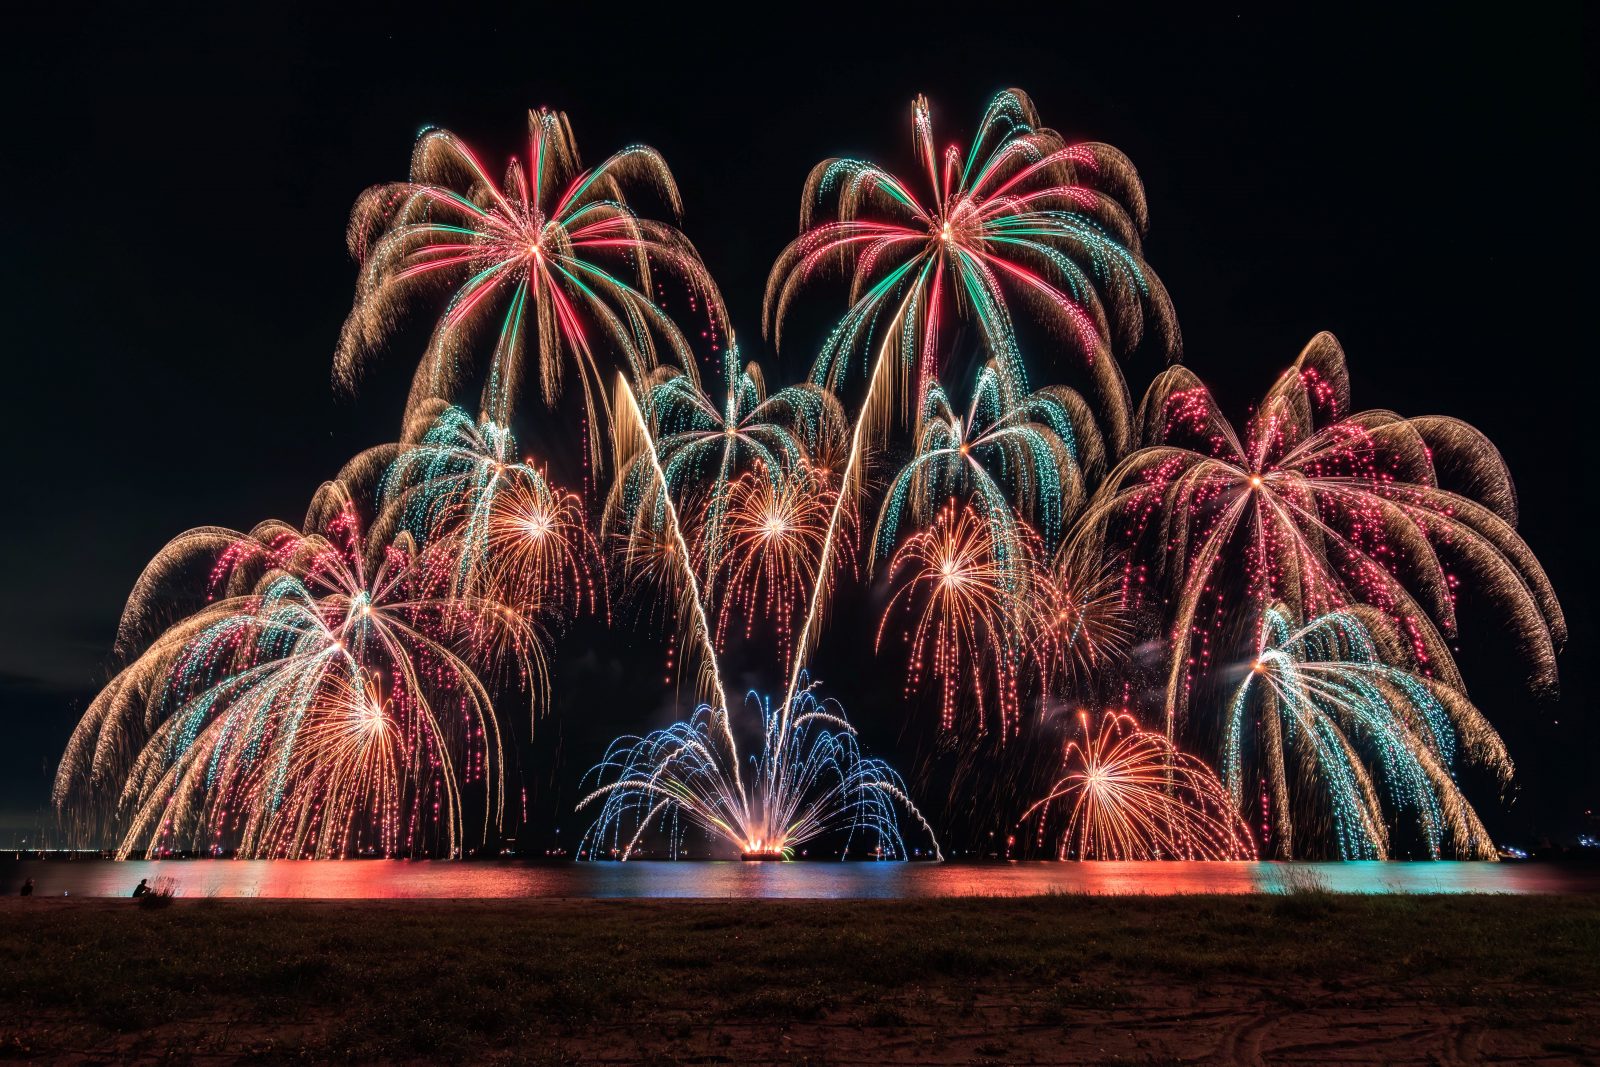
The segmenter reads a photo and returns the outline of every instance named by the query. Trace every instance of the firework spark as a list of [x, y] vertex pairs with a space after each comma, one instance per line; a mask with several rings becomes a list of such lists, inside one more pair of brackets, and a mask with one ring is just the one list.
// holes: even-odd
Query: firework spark
[[[725, 727], [727, 702], [712, 627], [707, 614], [702, 582], [696, 573], [693, 554], [684, 533], [667, 474], [661, 462], [659, 446], [644, 413], [625, 378], [619, 375], [614, 388], [616, 408], [622, 412], [613, 436], [617, 471], [639, 470], [649, 477], [618, 480], [607, 506], [607, 523], [633, 520], [633, 528], [655, 534], [640, 541], [635, 535], [625, 538], [628, 566], [637, 573], [643, 568], [663, 579], [659, 587], [667, 591], [679, 607], [680, 619], [700, 653], [697, 687], [702, 695], [715, 700]], [[627, 504], [627, 495], [618, 491], [627, 483], [640, 484], [637, 504]], [[649, 521], [639, 521], [640, 515], [650, 515]]]

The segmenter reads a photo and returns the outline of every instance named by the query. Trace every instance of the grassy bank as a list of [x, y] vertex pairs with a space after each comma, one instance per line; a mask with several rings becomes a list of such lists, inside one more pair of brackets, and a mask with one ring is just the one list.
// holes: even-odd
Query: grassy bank
[[536, 1062], [938, 1062], [1164, 1062], [1215, 1055], [1231, 1061], [1458, 1061], [1482, 1054], [1566, 1061], [1591, 1055], [1600, 1019], [1600, 901], [1593, 897], [1351, 897], [1308, 891], [1283, 897], [1053, 898], [876, 902], [453, 901], [419, 902], [181, 901], [146, 909], [131, 901], [3, 900], [0, 916], [0, 1055], [98, 1058], [250, 1056], [265, 1059], [374, 1058], [425, 1061], [506, 1058]]

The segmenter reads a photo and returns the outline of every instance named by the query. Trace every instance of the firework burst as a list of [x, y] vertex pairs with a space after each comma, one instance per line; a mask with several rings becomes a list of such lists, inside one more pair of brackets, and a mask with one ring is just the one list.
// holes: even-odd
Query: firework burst
[[1081, 712], [1079, 736], [1067, 743], [1064, 756], [1066, 773], [1044, 797], [1025, 812], [1022, 821], [1035, 820], [1040, 846], [1059, 831], [1058, 858], [1085, 860], [1242, 860], [1256, 857], [1247, 830], [1237, 814], [1231, 798], [1209, 765], [1177, 749], [1162, 734], [1144, 730], [1126, 713], [1106, 712], [1097, 730], [1092, 730], [1088, 713]]
[[665, 369], [658, 371], [642, 403], [655, 445], [654, 460], [640, 452], [616, 481], [607, 511], [638, 532], [659, 524], [666, 514], [660, 507], [641, 507], [655, 492], [654, 464], [659, 463], [669, 492], [682, 504], [704, 500], [704, 521], [697, 526], [694, 538], [707, 584], [720, 566], [725, 552], [724, 525], [733, 481], [746, 471], [764, 476], [775, 485], [803, 467], [825, 471], [828, 460], [840, 452], [846, 417], [830, 392], [808, 385], [791, 386], [769, 396], [759, 367], [754, 362], [740, 368], [737, 349], [730, 349], [724, 360], [726, 397], [720, 410], [694, 381]]
[[1067, 516], [1081, 508], [1086, 477], [1099, 473], [1102, 451], [1088, 408], [1077, 394], [1061, 387], [1044, 389], [1008, 405], [992, 362], [979, 372], [966, 419], [956, 413], [943, 387], [930, 380], [917, 424], [914, 454], [889, 485], [873, 542], [878, 555], [891, 552], [906, 518], [926, 524], [943, 502], [957, 496], [978, 498], [996, 526], [996, 538], [1013, 543], [1022, 538], [1016, 515], [1042, 531], [1047, 548], [1052, 548]]
[[[790, 669], [797, 612], [803, 608], [814, 584], [833, 582], [834, 574], [820, 572], [821, 556], [837, 490], [828, 483], [825, 474], [802, 464], [790, 472], [772, 476], [752, 471], [731, 483], [723, 510], [725, 552], [721, 553], [714, 583], [720, 605], [717, 622], [718, 644], [725, 644], [730, 629], [738, 620], [748, 638], [760, 621], [769, 622], [785, 672]], [[845, 549], [834, 557], [834, 573], [854, 568], [847, 535]]]
[[430, 548], [430, 562], [446, 569], [445, 581], [452, 592], [512, 605], [525, 615], [561, 620], [584, 608], [596, 610], [604, 596], [603, 574], [595, 567], [599, 548], [587, 525], [581, 499], [551, 483], [545, 471], [519, 455], [515, 439], [508, 427], [472, 418], [462, 408], [438, 402], [424, 407], [407, 441], [366, 453], [349, 463], [341, 478], [358, 478], [362, 470], [381, 463], [384, 467], [377, 491], [380, 518], [374, 534], [404, 529]]
[[636, 388], [641, 388], [664, 346], [687, 375], [695, 375], [695, 360], [680, 329], [658, 305], [653, 269], [663, 269], [685, 281], [692, 301], [708, 313], [712, 334], [726, 332], [719, 294], [691, 244], [675, 227], [641, 216], [625, 200], [625, 191], [646, 186], [666, 202], [675, 216], [681, 209], [676, 186], [661, 155], [646, 146], [627, 147], [593, 168], [583, 168], [566, 115], [544, 109], [529, 112], [527, 155], [511, 161], [497, 184], [469, 147], [447, 130], [427, 129], [416, 144], [409, 181], [373, 187], [360, 196], [352, 213], [348, 244], [360, 267], [356, 296], [336, 354], [336, 375], [350, 383], [362, 359], [378, 349], [418, 291], [454, 289], [416, 375], [410, 406], [451, 394], [475, 339], [498, 328], [484, 392], [483, 413], [493, 423], [506, 424], [518, 391], [531, 338], [545, 400], [559, 393], [567, 360], [576, 364], [587, 407], [591, 455], [598, 462], [601, 432], [595, 404], [604, 402], [601, 342], [620, 353]]
[[[1458, 786], [1452, 768], [1458, 754], [1491, 769], [1505, 784], [1513, 768], [1499, 735], [1459, 690], [1418, 673], [1407, 643], [1385, 615], [1369, 608], [1352, 608], [1319, 617], [1301, 626], [1282, 605], [1265, 613], [1255, 661], [1236, 692], [1228, 724], [1224, 773], [1236, 805], [1245, 804], [1246, 767], [1259, 766], [1263, 784], [1263, 829], [1281, 858], [1290, 858], [1325, 841], [1315, 830], [1325, 823], [1342, 859], [1383, 859], [1391, 853], [1386, 811], [1407, 812], [1416, 820], [1431, 857], [1439, 857], [1448, 840], [1466, 858], [1493, 859], [1496, 853], [1489, 835]], [[1319, 812], [1318, 818], [1295, 820], [1295, 810]]]
[[176, 539], [147, 569], [130, 598], [122, 636], [130, 643], [165, 584], [197, 558], [214, 558], [206, 606], [162, 632], [95, 699], [75, 732], [57, 775], [56, 802], [101, 811], [120, 840], [119, 856], [147, 849], [236, 849], [243, 856], [298, 858], [440, 850], [458, 855], [465, 837], [463, 789], [475, 783], [482, 790], [483, 835], [504, 813], [502, 745], [490, 698], [472, 663], [508, 650], [528, 684], [544, 684], [540, 635], [518, 612], [480, 598], [451, 596], [438, 589], [428, 562], [408, 533], [381, 547], [365, 545], [355, 507], [339, 482], [320, 491], [303, 532], [281, 523], [264, 523], [248, 534], [205, 528]]
[[1047, 574], [1036, 577], [1044, 591], [1038, 602], [1042, 615], [1041, 626], [1049, 635], [1036, 646], [1050, 660], [1045, 674], [1060, 681], [1067, 693], [1081, 695], [1120, 680], [1138, 633], [1124, 594], [1124, 568], [1116, 560], [1085, 552], [1071, 543], [1062, 546]]
[[879, 627], [876, 647], [881, 650], [886, 632], [897, 612], [909, 613], [913, 620], [905, 635], [911, 651], [906, 694], [915, 693], [930, 675], [939, 688], [942, 726], [953, 729], [964, 702], [972, 704], [980, 731], [987, 728], [988, 713], [992, 710], [1002, 735], [1009, 736], [1016, 729], [1020, 712], [1017, 686], [1034, 653], [1029, 648], [1040, 636], [1034, 625], [1041, 616], [1040, 588], [1034, 581], [1032, 556], [1021, 539], [1015, 545], [996, 539], [996, 525], [979, 505], [950, 501], [927, 528], [908, 537], [892, 557], [887, 575], [893, 592]]
[[[1028, 395], [1027, 377], [1013, 323], [1013, 306], [1024, 306], [1088, 361], [1117, 446], [1126, 438], [1128, 394], [1111, 349], [1135, 347], [1150, 324], [1175, 352], [1178, 332], [1165, 291], [1139, 257], [1139, 235], [1146, 225], [1144, 194], [1135, 170], [1122, 152], [1103, 144], [1068, 145], [1060, 135], [1042, 126], [1028, 95], [1012, 88], [993, 98], [967, 151], [936, 147], [928, 101], [919, 96], [913, 106], [914, 143], [928, 186], [923, 194], [881, 167], [851, 158], [826, 160], [812, 171], [801, 200], [801, 236], [782, 253], [769, 277], [764, 317], [777, 338], [796, 294], [812, 277], [828, 269], [843, 269], [850, 277], [850, 309], [824, 345], [813, 369], [813, 381], [838, 387], [855, 355], [881, 339], [880, 362], [897, 345], [898, 372], [919, 397], [940, 368], [942, 326], [957, 313], [975, 319], [1008, 402]], [[832, 200], [834, 219], [816, 221], [817, 208]]]
[[[1295, 617], [1308, 618], [1356, 602], [1383, 609], [1405, 633], [1421, 670], [1459, 689], [1460, 680], [1443, 635], [1455, 632], [1456, 566], [1477, 579], [1477, 589], [1506, 609], [1539, 687], [1554, 687], [1556, 651], [1566, 635], [1562, 613], [1543, 570], [1515, 530], [1516, 497], [1501, 457], [1483, 435], [1460, 421], [1438, 417], [1406, 418], [1381, 410], [1348, 415], [1348, 382], [1342, 350], [1329, 334], [1320, 334], [1267, 394], [1241, 439], [1217, 410], [1204, 386], [1184, 368], [1169, 368], [1152, 386], [1139, 414], [1149, 444], [1113, 469], [1080, 525], [1091, 540], [1118, 539], [1149, 546], [1176, 592], [1167, 706], [1169, 736], [1196, 677], [1214, 668], [1213, 636], [1235, 616], [1227, 575], [1243, 573], [1243, 598], [1255, 611], [1282, 600]], [[1447, 470], [1463, 491], [1442, 488], [1439, 472]], [[1137, 599], [1142, 573], [1130, 571], [1129, 595]]]

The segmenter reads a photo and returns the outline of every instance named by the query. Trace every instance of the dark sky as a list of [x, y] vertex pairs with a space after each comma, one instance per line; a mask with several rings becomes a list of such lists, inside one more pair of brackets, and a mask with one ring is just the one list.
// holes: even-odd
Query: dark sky
[[[337, 25], [319, 10], [254, 16], [67, 15], [9, 29], [5, 236], [7, 518], [0, 526], [0, 842], [38, 822], [53, 765], [79, 710], [103, 677], [121, 601], [146, 560], [173, 534], [202, 523], [246, 528], [265, 516], [299, 519], [313, 489], [357, 449], [394, 437], [415, 351], [391, 351], [355, 398], [335, 396], [328, 370], [355, 276], [342, 239], [351, 202], [367, 184], [404, 177], [414, 136], [424, 124], [448, 126], [496, 161], [519, 148], [526, 107], [545, 104], [568, 111], [587, 161], [639, 140], [663, 151], [683, 190], [686, 229], [720, 283], [749, 356], [761, 356], [759, 305], [769, 264], [795, 231], [800, 186], [814, 162], [838, 153], [909, 165], [909, 100], [930, 95], [942, 141], [966, 137], [993, 91], [1019, 85], [1068, 138], [1110, 141], [1131, 155], [1146, 184], [1152, 223], [1145, 254], [1172, 294], [1185, 337], [1185, 358], [1238, 418], [1318, 329], [1338, 335], [1351, 361], [1356, 407], [1457, 415], [1484, 430], [1501, 448], [1520, 487], [1524, 535], [1548, 567], [1572, 627], [1559, 704], [1526, 697], [1491, 613], [1469, 610], [1462, 658], [1473, 697], [1504, 733], [1520, 769], [1514, 804], [1479, 797], [1486, 818], [1504, 833], [1571, 832], [1596, 797], [1592, 592], [1594, 588], [1592, 370], [1593, 176], [1583, 161], [1595, 127], [1586, 20], [1576, 5], [1453, 13], [1438, 20], [1214, 14], [1173, 22], [1023, 13], [1008, 3], [986, 18], [837, 16], [815, 7], [778, 26], [554, 8], [520, 20], [379, 14]], [[561, 759], [587, 766], [609, 734], [652, 725], [667, 697], [635, 663], [660, 664], [651, 636], [628, 626], [615, 637], [581, 628], [559, 663]], [[855, 693], [865, 639], [844, 613], [817, 664], [877, 750], [893, 754], [906, 708]], [[778, 377], [792, 379], [807, 349], [797, 342]], [[1130, 368], [1136, 394], [1152, 369]]]

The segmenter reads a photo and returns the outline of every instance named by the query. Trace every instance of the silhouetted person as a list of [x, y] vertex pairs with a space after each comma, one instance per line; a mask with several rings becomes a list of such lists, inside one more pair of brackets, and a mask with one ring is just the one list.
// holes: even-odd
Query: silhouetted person
[[147, 879], [141, 879], [131, 894], [133, 898], [143, 897], [151, 892]]
[[33, 894], [34, 882], [33, 878], [28, 878], [24, 883], [20, 891], [20, 895], [24, 897], [29, 897]]

